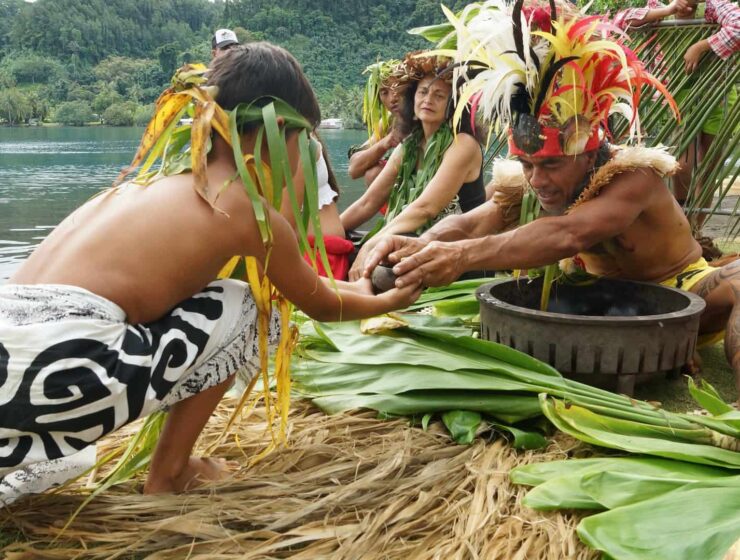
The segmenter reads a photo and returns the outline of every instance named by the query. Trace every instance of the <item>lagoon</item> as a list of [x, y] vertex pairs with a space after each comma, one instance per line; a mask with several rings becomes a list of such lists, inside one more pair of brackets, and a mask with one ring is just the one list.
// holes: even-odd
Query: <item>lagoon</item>
[[[0, 127], [0, 282], [6, 280], [19, 265], [65, 216], [96, 193], [108, 187], [123, 168], [130, 163], [144, 129], [139, 127], [99, 127]], [[367, 138], [365, 130], [331, 130], [321, 130], [342, 192], [339, 201], [340, 209], [344, 209], [363, 192], [362, 180], [351, 180], [348, 175], [347, 151], [351, 145], [363, 142]]]

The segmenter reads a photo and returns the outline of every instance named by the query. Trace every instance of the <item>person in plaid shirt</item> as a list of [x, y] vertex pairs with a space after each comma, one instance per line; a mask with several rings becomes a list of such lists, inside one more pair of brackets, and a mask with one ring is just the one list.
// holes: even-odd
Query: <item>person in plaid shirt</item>
[[[722, 27], [718, 32], [708, 38], [697, 42], [688, 49], [684, 57], [687, 73], [692, 73], [697, 67], [702, 55], [710, 49], [721, 59], [726, 60], [740, 49], [740, 8], [736, 3], [729, 0], [706, 0], [705, 15], [705, 22], [718, 24]], [[614, 18], [614, 24], [623, 29], [627, 29], [658, 21], [673, 14], [679, 19], [689, 19], [694, 17], [698, 4], [697, 0], [674, 0], [667, 6], [662, 4], [657, 0], [648, 0], [646, 7], [626, 9], [618, 12]]]
[[[703, 56], [710, 50], [724, 61], [740, 50], [740, 8], [737, 3], [729, 0], [706, 0], [704, 17], [706, 22], [720, 24], [720, 29], [708, 38], [698, 41], [689, 47], [684, 55], [685, 72], [690, 75], [696, 71]], [[732, 88], [724, 100], [709, 114], [702, 127], [696, 146], [692, 146], [679, 159], [683, 169], [675, 176], [674, 186], [676, 197], [683, 204], [688, 195], [694, 163], [703, 159], [718, 132], [727, 109], [737, 101], [737, 88]], [[613, 21], [615, 25], [625, 30], [657, 21], [673, 15], [678, 19], [690, 19], [695, 17], [698, 4], [697, 0], [673, 0], [669, 5], [663, 5], [657, 0], [648, 0], [646, 7], [626, 9], [617, 13]], [[688, 95], [691, 86], [672, 92], [679, 106]], [[703, 216], [696, 221], [699, 230], [703, 222]], [[696, 185], [697, 191], [701, 189], [701, 185]]]
[[[697, 68], [701, 55], [710, 49], [723, 60], [727, 60], [740, 49], [740, 8], [736, 3], [729, 0], [707, 0], [705, 10], [705, 22], [718, 24], [722, 27], [718, 32], [706, 39], [698, 42], [691, 46], [684, 57], [688, 74]], [[676, 0], [678, 12], [687, 11], [693, 16], [696, 10], [697, 4], [696, 0]]]
[[668, 5], [664, 5], [658, 0], [648, 0], [646, 6], [642, 8], [631, 8], [619, 11], [614, 17], [613, 22], [617, 27], [627, 30], [631, 27], [638, 27], [650, 23], [661, 20], [666, 17], [677, 15], [680, 17], [688, 17], [677, 13], [677, 0], [675, 0]]

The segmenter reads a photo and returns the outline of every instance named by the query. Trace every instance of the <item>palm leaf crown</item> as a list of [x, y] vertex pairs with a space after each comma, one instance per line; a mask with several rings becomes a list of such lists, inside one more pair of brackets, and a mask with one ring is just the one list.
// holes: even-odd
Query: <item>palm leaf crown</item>
[[382, 103], [380, 99], [380, 92], [383, 87], [398, 88], [404, 86], [405, 76], [402, 71], [400, 60], [392, 59], [386, 61], [380, 61], [366, 67], [363, 73], [368, 75], [363, 98], [363, 122], [366, 124], [369, 136], [377, 140], [383, 137], [387, 132], [391, 123], [392, 116]]
[[[146, 129], [139, 147], [130, 166], [122, 171], [113, 186], [117, 186], [138, 167], [134, 182], [146, 186], [152, 184], [160, 177], [191, 171], [193, 176], [193, 187], [203, 200], [218, 212], [218, 195], [228, 184], [214, 188], [206, 179], [207, 157], [213, 132], [219, 135], [232, 147], [237, 173], [232, 180], [240, 179], [251, 202], [261, 238], [266, 248], [269, 261], [272, 238], [268, 205], [279, 210], [285, 190], [295, 218], [296, 230], [301, 251], [309, 255], [315, 267], [315, 250], [309, 250], [308, 231], [311, 226], [315, 235], [315, 245], [325, 270], [330, 271], [318, 216], [318, 191], [316, 169], [316, 146], [308, 139], [313, 126], [291, 106], [278, 98], [265, 98], [237, 106], [231, 111], [224, 110], [215, 100], [216, 88], [207, 85], [206, 68], [203, 64], [184, 65], [173, 77], [171, 87], [164, 91], [157, 101], [154, 115]], [[279, 435], [274, 437], [268, 451], [285, 438], [290, 389], [289, 364], [297, 333], [289, 323], [291, 306], [261, 271], [255, 258], [236, 255], [224, 267], [218, 276], [240, 278], [249, 283], [259, 311], [258, 328], [262, 378], [269, 425], [280, 419]], [[277, 401], [273, 402], [269, 389], [267, 336], [273, 304], [281, 311], [281, 337], [275, 360], [275, 377], [277, 388]], [[298, 142], [301, 164], [305, 182], [305, 192], [302, 208], [297, 196], [285, 142], [287, 129], [299, 129]], [[240, 131], [248, 124], [258, 125], [253, 154], [243, 154]], [[262, 159], [263, 146], [269, 154], [269, 165]], [[191, 116], [192, 124], [180, 124], [183, 116]], [[251, 390], [251, 384], [242, 398], [242, 406]], [[284, 126], [279, 127], [278, 116], [284, 120]]]

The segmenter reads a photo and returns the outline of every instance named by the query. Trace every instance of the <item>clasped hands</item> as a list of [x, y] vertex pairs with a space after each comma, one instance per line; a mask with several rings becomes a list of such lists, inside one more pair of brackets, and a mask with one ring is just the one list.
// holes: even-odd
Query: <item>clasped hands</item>
[[369, 251], [363, 261], [354, 265], [358, 266], [355, 272], [367, 278], [372, 274], [373, 269], [381, 263], [390, 263], [397, 278], [395, 286], [399, 288], [420, 283], [425, 286], [445, 286], [456, 280], [465, 270], [464, 261], [464, 253], [459, 244], [436, 241], [429, 241], [419, 238], [390, 235], [379, 239]]

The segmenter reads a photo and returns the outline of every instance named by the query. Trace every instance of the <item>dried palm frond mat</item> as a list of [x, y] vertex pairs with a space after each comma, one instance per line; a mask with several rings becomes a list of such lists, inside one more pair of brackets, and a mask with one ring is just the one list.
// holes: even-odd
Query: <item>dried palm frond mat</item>
[[[526, 489], [509, 482], [508, 472], [517, 465], [588, 454], [586, 447], [559, 433], [544, 452], [516, 452], [504, 440], [479, 438], [471, 446], [458, 446], [432, 425], [427, 432], [409, 425], [407, 420], [381, 421], [371, 411], [327, 416], [306, 401], [294, 401], [288, 447], [277, 450], [256, 465], [239, 471], [226, 481], [176, 496], [141, 496], [142, 479], [111, 489], [90, 502], [60, 536], [60, 530], [85, 497], [68, 488], [62, 493], [31, 496], [0, 512], [2, 532], [20, 536], [0, 552], [10, 560], [41, 558], [249, 559], [254, 558], [335, 559], [591, 559], [599, 556], [579, 542], [574, 530], [580, 518], [575, 515], [537, 512], [520, 505]], [[259, 409], [236, 427], [236, 434], [225, 439], [213, 454], [247, 464], [269, 441]], [[235, 403], [225, 399], [199, 440], [202, 449], [219, 436]], [[100, 454], [118, 445], [137, 428], [137, 423], [98, 444]]]

